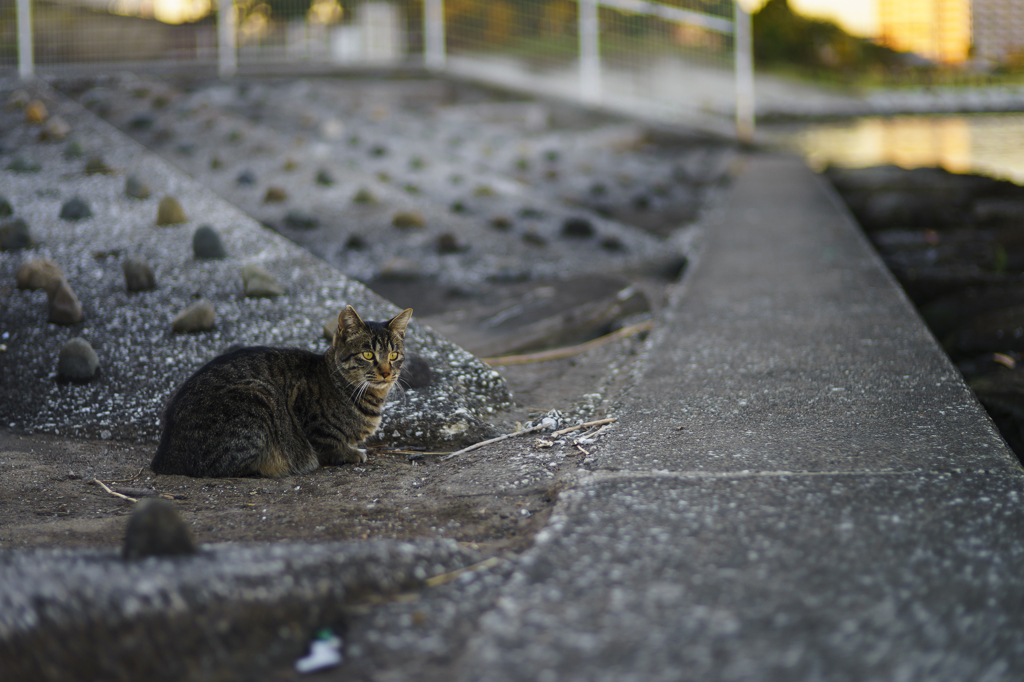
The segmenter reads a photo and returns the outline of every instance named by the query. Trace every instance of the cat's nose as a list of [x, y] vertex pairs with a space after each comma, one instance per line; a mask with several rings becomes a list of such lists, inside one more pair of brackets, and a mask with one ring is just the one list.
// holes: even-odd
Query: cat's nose
[[378, 367], [378, 372], [382, 378], [388, 378], [391, 374], [390, 368], [386, 367]]

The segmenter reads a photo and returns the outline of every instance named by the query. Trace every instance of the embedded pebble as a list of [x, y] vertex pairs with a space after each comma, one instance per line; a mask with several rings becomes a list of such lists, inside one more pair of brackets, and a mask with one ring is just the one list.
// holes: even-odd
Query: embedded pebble
[[195, 232], [193, 238], [193, 245], [194, 257], [197, 259], [223, 259], [228, 255], [219, 235], [213, 227], [209, 225], [201, 225]]
[[25, 123], [34, 124], [41, 123], [46, 120], [48, 113], [44, 103], [39, 100], [34, 100], [25, 105], [24, 116]]
[[67, 145], [63, 153], [63, 157], [68, 160], [80, 158], [84, 156], [85, 152], [80, 142], [76, 140], [72, 140]]
[[131, 292], [150, 291], [156, 288], [155, 275], [151, 267], [145, 260], [140, 257], [127, 257], [122, 264], [122, 268], [125, 278], [127, 291]]
[[279, 203], [286, 202], [288, 198], [287, 192], [283, 188], [275, 186], [270, 186], [266, 191], [264, 198], [264, 203]]
[[205, 300], [201, 300], [179, 313], [172, 322], [172, 331], [179, 334], [186, 333], [197, 333], [214, 329], [216, 313], [211, 303]]
[[13, 215], [13, 208], [9, 201], [4, 196], [0, 196], [0, 217], [8, 217]]
[[574, 238], [588, 238], [594, 236], [595, 230], [591, 222], [587, 219], [583, 218], [573, 217], [565, 220], [561, 229], [561, 235]]
[[241, 274], [244, 285], [245, 296], [252, 298], [265, 298], [276, 297], [284, 294], [286, 289], [266, 270], [257, 264], [248, 264], [242, 267]]
[[122, 559], [128, 561], [157, 556], [178, 556], [194, 554], [197, 550], [189, 529], [178, 513], [172, 502], [158, 498], [145, 498], [138, 503], [127, 524], [122, 549]]
[[86, 175], [103, 174], [107, 175], [116, 172], [107, 165], [104, 159], [100, 156], [95, 156], [88, 159], [87, 160], [84, 168]]
[[318, 225], [318, 221], [316, 218], [298, 210], [290, 210], [285, 215], [283, 221], [285, 225], [294, 229], [310, 230], [315, 229]]
[[92, 213], [88, 203], [78, 196], [76, 196], [63, 203], [59, 217], [64, 220], [72, 221], [76, 221], [92, 217]]
[[172, 196], [166, 196], [161, 199], [158, 208], [156, 222], [157, 226], [179, 224], [187, 222], [188, 220], [179, 202]]
[[418, 229], [424, 227], [425, 223], [424, 219], [421, 213], [412, 211], [403, 211], [395, 214], [392, 220], [392, 225], [399, 229]]
[[40, 134], [40, 139], [44, 141], [59, 141], [65, 139], [71, 132], [71, 127], [61, 116], [52, 116], [46, 123]]
[[236, 178], [236, 183], [239, 185], [254, 185], [256, 182], [256, 177], [254, 172], [250, 170], [243, 170]]
[[11, 93], [7, 101], [7, 107], [10, 109], [14, 109], [23, 108], [27, 106], [31, 99], [29, 93], [22, 89], [17, 89]]
[[58, 324], [69, 326], [81, 322], [84, 317], [84, 313], [80, 302], [74, 292], [64, 278], [55, 281], [51, 280], [51, 284], [48, 290], [49, 321]]
[[352, 203], [363, 204], [372, 204], [377, 202], [376, 197], [368, 190], [364, 188], [360, 188], [355, 194], [352, 199]]
[[450, 233], [443, 233], [438, 237], [437, 244], [437, 250], [439, 254], [452, 254], [464, 250], [454, 235]]
[[19, 290], [49, 290], [53, 285], [55, 280], [63, 279], [63, 274], [60, 267], [53, 261], [49, 259], [38, 259], [23, 263], [16, 272], [16, 285]]
[[99, 360], [93, 348], [84, 338], [74, 337], [63, 344], [59, 352], [57, 373], [59, 377], [73, 381], [87, 381], [95, 376], [99, 368]]
[[22, 218], [14, 218], [0, 224], [0, 250], [17, 250], [27, 248], [33, 245], [33, 241], [27, 224]]
[[329, 186], [333, 185], [335, 181], [333, 177], [330, 172], [325, 169], [320, 169], [317, 173], [315, 177], [315, 182], [320, 185], [325, 186]]
[[7, 170], [18, 173], [32, 173], [41, 171], [41, 166], [39, 163], [31, 162], [20, 156], [15, 156], [8, 164], [6, 168]]
[[130, 175], [126, 178], [125, 185], [125, 195], [131, 198], [140, 199], [144, 199], [149, 198], [151, 194], [151, 190], [149, 186], [134, 175]]

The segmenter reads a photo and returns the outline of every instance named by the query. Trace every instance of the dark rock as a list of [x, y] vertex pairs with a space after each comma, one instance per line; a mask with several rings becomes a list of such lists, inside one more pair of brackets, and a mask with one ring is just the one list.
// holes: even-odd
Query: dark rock
[[150, 291], [156, 288], [155, 274], [150, 266], [145, 260], [140, 257], [129, 257], [123, 261], [122, 266], [123, 273], [125, 278], [127, 291], [132, 292]]
[[460, 244], [456, 237], [450, 233], [443, 233], [438, 237], [436, 245], [437, 251], [440, 254], [452, 254], [466, 250], [466, 247]]
[[330, 186], [336, 182], [330, 172], [325, 169], [321, 169], [316, 173], [315, 180], [316, 184], [324, 186]]
[[253, 171], [246, 169], [239, 174], [236, 179], [236, 183], [239, 185], [254, 185], [257, 180], [255, 173]]
[[50, 290], [54, 285], [56, 280], [63, 279], [63, 274], [60, 268], [54, 261], [47, 259], [39, 259], [23, 263], [16, 272], [16, 285], [19, 290]]
[[397, 228], [405, 230], [420, 229], [424, 227], [425, 223], [424, 217], [421, 213], [413, 211], [402, 211], [395, 214], [392, 220], [392, 225]]
[[264, 198], [264, 203], [282, 203], [287, 201], [288, 197], [287, 193], [282, 187], [272, 186], [267, 188]]
[[113, 174], [115, 171], [107, 165], [103, 158], [99, 156], [95, 156], [89, 158], [86, 162], [84, 170], [87, 175], [100, 174]]
[[318, 225], [318, 220], [314, 217], [298, 210], [290, 210], [285, 215], [283, 221], [285, 225], [293, 229], [308, 230], [315, 229]]
[[541, 235], [534, 231], [531, 230], [524, 233], [521, 238], [523, 242], [534, 246], [538, 246], [542, 247], [547, 245], [547, 239]]
[[13, 215], [13, 207], [5, 196], [0, 196], [0, 218], [7, 217]]
[[26, 222], [20, 218], [13, 218], [0, 224], [0, 250], [18, 250], [31, 247], [34, 242], [31, 236], [29, 228]]
[[57, 373], [59, 378], [76, 382], [85, 382], [95, 377], [99, 368], [99, 360], [94, 350], [86, 340], [76, 336], [64, 343], [59, 352]]
[[161, 200], [158, 206], [156, 225], [161, 226], [185, 223], [188, 219], [176, 198], [172, 196], [165, 196]]
[[284, 287], [266, 270], [259, 265], [248, 264], [242, 267], [241, 275], [243, 280], [245, 296], [252, 298], [270, 298], [280, 296], [285, 293]]
[[63, 157], [69, 160], [81, 158], [86, 154], [80, 142], [76, 140], [72, 140], [67, 145], [63, 153]]
[[512, 222], [509, 218], [502, 216], [497, 216], [490, 221], [490, 225], [497, 230], [505, 232], [511, 230], [512, 226]]
[[143, 200], [151, 197], [151, 190], [149, 186], [134, 175], [131, 175], [126, 178], [125, 187], [125, 195], [131, 198]]
[[187, 333], [197, 333], [214, 329], [216, 315], [215, 310], [211, 303], [205, 300], [201, 300], [180, 312], [174, 319], [171, 326], [173, 332], [178, 334]]
[[76, 221], [89, 218], [93, 215], [89, 206], [82, 198], [76, 196], [65, 202], [62, 206], [59, 217], [64, 220], [72, 221]]
[[409, 352], [406, 356], [399, 380], [402, 386], [409, 389], [416, 389], [425, 387], [430, 385], [433, 380], [433, 376], [429, 361], [420, 355]]
[[18, 173], [32, 173], [41, 171], [41, 165], [38, 163], [28, 161], [20, 156], [15, 156], [8, 164], [6, 168], [7, 170]]
[[159, 498], [145, 498], [138, 503], [127, 524], [122, 552], [122, 558], [127, 561], [159, 556], [182, 556], [194, 554], [197, 550], [188, 527], [178, 513], [172, 502]]
[[1012, 369], [1003, 369], [992, 374], [971, 381], [969, 385], [979, 400], [989, 412], [1007, 443], [1021, 459], [1024, 454], [1024, 369], [1017, 367]]
[[155, 115], [149, 112], [142, 111], [135, 114], [129, 121], [129, 128], [136, 130], [148, 130], [152, 128], [156, 119]]
[[51, 287], [47, 290], [49, 313], [48, 317], [49, 321], [57, 324], [69, 326], [79, 323], [84, 319], [84, 313], [81, 304], [65, 279], [51, 280]]
[[347, 238], [344, 248], [348, 250], [364, 250], [368, 245], [364, 237], [354, 233]]
[[218, 232], [211, 225], [202, 225], [196, 229], [193, 238], [193, 245], [194, 257], [197, 259], [222, 259], [226, 257], [227, 253]]
[[966, 355], [990, 352], [1024, 351], [1024, 304], [993, 311], [979, 315], [953, 333], [947, 342], [947, 348], [954, 352]]
[[377, 202], [376, 197], [368, 190], [364, 188], [360, 188], [355, 194], [352, 199], [352, 202], [358, 204], [373, 204]]
[[572, 217], [564, 220], [561, 230], [562, 236], [573, 238], [589, 238], [595, 236], [595, 230], [591, 222], [587, 218]]
[[626, 250], [625, 246], [619, 238], [615, 236], [606, 236], [600, 242], [600, 247], [607, 251], [615, 253], [620, 253]]

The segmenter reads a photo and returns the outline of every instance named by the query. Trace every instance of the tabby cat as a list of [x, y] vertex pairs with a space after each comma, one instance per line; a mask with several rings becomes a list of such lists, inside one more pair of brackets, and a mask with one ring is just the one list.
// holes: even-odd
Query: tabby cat
[[242, 348], [213, 359], [189, 378], [170, 399], [165, 412], [162, 438], [151, 465], [153, 472], [201, 477], [279, 476], [308, 473], [323, 465], [366, 462], [366, 453], [355, 446], [377, 431], [386, 397], [398, 379], [404, 360], [404, 335], [413, 310], [407, 309], [387, 322], [364, 322], [350, 305], [339, 316], [339, 325], [330, 348], [322, 355], [298, 349], [255, 347]]

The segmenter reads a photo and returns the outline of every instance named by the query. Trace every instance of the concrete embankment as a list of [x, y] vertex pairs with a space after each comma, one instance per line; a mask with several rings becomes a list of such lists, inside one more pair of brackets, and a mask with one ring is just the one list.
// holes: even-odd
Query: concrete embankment
[[518, 680], [757, 680], [912, 680], [1015, 679], [1024, 669], [1022, 499], [1024, 480], [1020, 466], [828, 185], [793, 158], [754, 157], [713, 216], [702, 260], [686, 281], [649, 345], [633, 390], [618, 410], [622, 426], [587, 460], [590, 473], [562, 497], [549, 525], [525, 556], [471, 645], [467, 679]]

